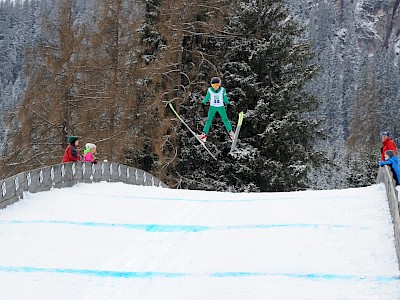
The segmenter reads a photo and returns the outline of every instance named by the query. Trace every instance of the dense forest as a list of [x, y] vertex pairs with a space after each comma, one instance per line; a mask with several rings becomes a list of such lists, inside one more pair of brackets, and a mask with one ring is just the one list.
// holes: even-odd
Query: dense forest
[[317, 111], [318, 115], [325, 120], [323, 127], [326, 140], [318, 142], [318, 149], [324, 149], [333, 165], [327, 167], [316, 172], [313, 181], [315, 186], [322, 188], [355, 187], [367, 185], [375, 182], [381, 144], [378, 132], [388, 130], [396, 143], [400, 144], [400, 133], [398, 112], [400, 108], [400, 61], [400, 2], [396, 0], [363, 0], [345, 1], [341, 0], [327, 1], [313, 1], [287, 0], [286, 2], [292, 15], [306, 28], [305, 36], [313, 45], [313, 50], [316, 55], [315, 62], [321, 66], [320, 73], [308, 84], [308, 89], [318, 96], [320, 105]]
[[[60, 162], [69, 135], [78, 135], [82, 143], [93, 142], [97, 144], [100, 158], [116, 161], [144, 169], [158, 176], [172, 187], [223, 190], [233, 187], [237, 191], [286, 191], [310, 188], [335, 188], [366, 185], [374, 182], [379, 156], [379, 130], [390, 129], [396, 142], [398, 130], [396, 126], [400, 80], [398, 61], [400, 48], [396, 38], [399, 34], [397, 2], [374, 1], [373, 5], [360, 0], [354, 3], [314, 1], [226, 1], [222, 0], [200, 1], [139, 0], [135, 1], [111, 0], [60, 0], [44, 1], [0, 1], [0, 101], [3, 117], [0, 125], [1, 153], [0, 171], [3, 178], [24, 170]], [[169, 110], [168, 103], [172, 103], [195, 131], [200, 133], [207, 113], [200, 105], [213, 75], [221, 77], [232, 104], [226, 109], [234, 126], [240, 111], [246, 112], [238, 149], [234, 155], [226, 155], [230, 143], [219, 118], [214, 121], [207, 144], [218, 156], [218, 161], [213, 161], [198, 143]], [[376, 24], [370, 21], [376, 13], [382, 18]]]

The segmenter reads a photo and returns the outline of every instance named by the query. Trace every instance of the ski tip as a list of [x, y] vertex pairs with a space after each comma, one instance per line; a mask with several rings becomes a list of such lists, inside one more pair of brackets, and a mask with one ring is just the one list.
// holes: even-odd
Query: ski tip
[[243, 111], [239, 113], [238, 127], [239, 126], [241, 126], [243, 121], [244, 116], [244, 112]]

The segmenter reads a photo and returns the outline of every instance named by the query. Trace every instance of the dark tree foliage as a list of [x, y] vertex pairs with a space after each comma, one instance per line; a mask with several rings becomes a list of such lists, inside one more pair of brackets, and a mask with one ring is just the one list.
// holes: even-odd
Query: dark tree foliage
[[308, 188], [307, 176], [311, 166], [323, 162], [324, 156], [313, 151], [313, 140], [317, 134], [318, 121], [309, 118], [307, 114], [317, 107], [316, 98], [303, 90], [304, 84], [314, 76], [318, 68], [310, 62], [313, 56], [309, 44], [300, 41], [302, 30], [287, 13], [283, 4], [278, 1], [263, 1], [236, 1], [232, 3], [232, 11], [226, 15], [225, 39], [214, 38], [214, 53], [219, 56], [216, 61], [231, 100], [235, 103], [233, 108], [229, 108], [231, 120], [235, 122], [238, 111], [245, 111], [245, 120], [242, 128], [238, 150], [232, 155], [227, 155], [227, 149], [230, 145], [221, 121], [217, 119], [211, 130], [210, 141], [219, 149], [219, 159], [216, 163], [208, 158], [202, 161], [196, 156], [191, 156], [196, 142], [186, 143], [182, 141], [182, 160], [179, 165], [185, 187], [224, 190], [230, 186], [239, 191], [287, 191]]
[[[154, 165], [158, 165], [162, 170], [165, 179], [171, 186], [199, 188], [197, 179], [193, 180], [187, 175], [189, 165], [202, 165], [208, 157], [197, 146], [201, 147], [195, 139], [179, 121], [168, 107], [168, 103], [172, 103], [194, 130], [201, 131], [203, 123], [204, 112], [202, 112], [200, 102], [204, 93], [207, 89], [210, 76], [218, 75], [214, 59], [220, 58], [220, 54], [216, 55], [213, 49], [215, 35], [221, 35], [224, 18], [220, 16], [222, 10], [229, 5], [228, 1], [211, 0], [205, 5], [203, 0], [187, 1], [166, 1], [146, 0], [145, 22], [141, 29], [143, 45], [142, 60], [144, 79], [144, 87], [141, 96], [150, 109], [155, 108], [150, 114], [155, 117], [153, 127], [161, 129], [155, 134], [149, 134], [148, 138], [152, 146], [142, 153], [141, 157], [150, 158], [155, 147], [161, 148], [159, 158]], [[161, 142], [153, 144], [154, 137], [163, 134]]]
[[[318, 130], [318, 121], [311, 118], [311, 113], [316, 107], [316, 99], [302, 88], [314, 75], [318, 68], [310, 62], [313, 56], [307, 43], [302, 42], [302, 30], [287, 13], [281, 1], [175, 0], [144, 0], [137, 6], [126, 0], [106, 0], [90, 1], [56, 0], [42, 3], [42, 10], [49, 21], [41, 24], [37, 29], [40, 47], [30, 50], [25, 61], [29, 84], [25, 94], [25, 101], [16, 120], [14, 139], [16, 143], [9, 147], [17, 149], [14, 159], [23, 168], [28, 166], [18, 155], [29, 159], [33, 165], [59, 161], [63, 147], [53, 147], [65, 141], [65, 129], [71, 130], [85, 140], [95, 141], [107, 157], [127, 163], [154, 173], [171, 186], [196, 189], [250, 191], [287, 191], [308, 188], [307, 175], [311, 166], [323, 161], [323, 157], [314, 152], [313, 141]], [[206, 144], [219, 158], [215, 162], [168, 108], [168, 103], [172, 103], [196, 133], [201, 133], [208, 112], [200, 105], [214, 75], [221, 77], [232, 104], [227, 108], [229, 117], [235, 128], [239, 111], [245, 111], [245, 118], [237, 151], [232, 155], [228, 155], [231, 142], [220, 118], [216, 115]], [[61, 4], [65, 4], [64, 10], [55, 9]], [[53, 145], [50, 154], [48, 145]]]

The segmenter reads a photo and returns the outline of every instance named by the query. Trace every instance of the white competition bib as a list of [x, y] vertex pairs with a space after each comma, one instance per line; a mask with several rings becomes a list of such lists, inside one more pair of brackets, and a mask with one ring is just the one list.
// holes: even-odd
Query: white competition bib
[[221, 87], [219, 92], [218, 93], [214, 93], [212, 88], [209, 88], [210, 95], [210, 106], [219, 107], [224, 106], [223, 97], [224, 92], [224, 88], [222, 87]]

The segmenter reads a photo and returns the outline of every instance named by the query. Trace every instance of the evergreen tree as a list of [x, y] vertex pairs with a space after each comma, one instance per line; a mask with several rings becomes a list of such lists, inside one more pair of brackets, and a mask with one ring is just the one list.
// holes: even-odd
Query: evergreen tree
[[[230, 97], [236, 103], [234, 116], [241, 110], [246, 111], [244, 124], [240, 136], [239, 151], [232, 158], [220, 156], [220, 161], [211, 164], [207, 162], [190, 162], [189, 159], [180, 165], [188, 186], [193, 188], [200, 183], [210, 189], [222, 190], [233, 184], [236, 190], [247, 191], [287, 191], [308, 188], [307, 176], [312, 164], [316, 165], [324, 161], [324, 157], [315, 153], [312, 144], [317, 132], [318, 121], [309, 118], [309, 113], [316, 108], [316, 99], [310, 94], [304, 91], [304, 84], [314, 76], [318, 69], [316, 65], [309, 63], [313, 56], [308, 43], [300, 42], [302, 30], [287, 13], [281, 1], [253, 0], [249, 1], [233, 1], [232, 11], [228, 12], [224, 39], [220, 39], [217, 46], [220, 50], [219, 66]], [[214, 135], [222, 135], [216, 128], [224, 126], [213, 125]], [[216, 142], [221, 147], [229, 147], [229, 142]]]
[[[167, 118], [165, 118], [165, 106], [163, 103], [163, 95], [169, 93], [163, 80], [163, 75], [168, 64], [164, 65], [160, 65], [161, 56], [165, 53], [167, 48], [165, 39], [159, 31], [159, 27], [165, 26], [160, 19], [160, 14], [161, 6], [164, 1], [156, 0], [143, 0], [141, 3], [143, 7], [143, 24], [139, 26], [140, 42], [139, 46], [135, 50], [138, 54], [136, 61], [138, 68], [134, 77], [136, 81], [137, 89], [135, 96], [137, 104], [132, 110], [132, 117], [136, 122], [134, 131], [138, 133], [134, 143], [129, 143], [124, 150], [124, 163], [137, 167], [153, 173], [163, 180], [165, 180], [165, 175], [166, 165], [168, 166], [173, 159], [168, 158], [165, 149], [170, 149], [172, 144], [167, 133], [170, 127]], [[167, 11], [164, 15], [168, 15]]]
[[[183, 187], [188, 187], [188, 181], [186, 165], [204, 164], [203, 158], [208, 158], [197, 145], [201, 147], [195, 139], [176, 118], [168, 107], [170, 101], [187, 121], [194, 130], [201, 132], [202, 122], [204, 115], [201, 109], [200, 101], [208, 86], [210, 78], [216, 75], [216, 61], [219, 57], [213, 55], [214, 37], [222, 32], [224, 19], [221, 12], [229, 5], [229, 1], [211, 0], [205, 6], [203, 0], [188, 1], [156, 0], [146, 0], [145, 22], [142, 28], [143, 46], [142, 65], [144, 65], [144, 88], [139, 98], [150, 108], [145, 112], [147, 120], [151, 120], [150, 126], [146, 126], [143, 137], [147, 140], [148, 148], [139, 155], [145, 161], [152, 160], [161, 172], [161, 177], [172, 186]], [[133, 159], [137, 154], [130, 152], [129, 157]]]

